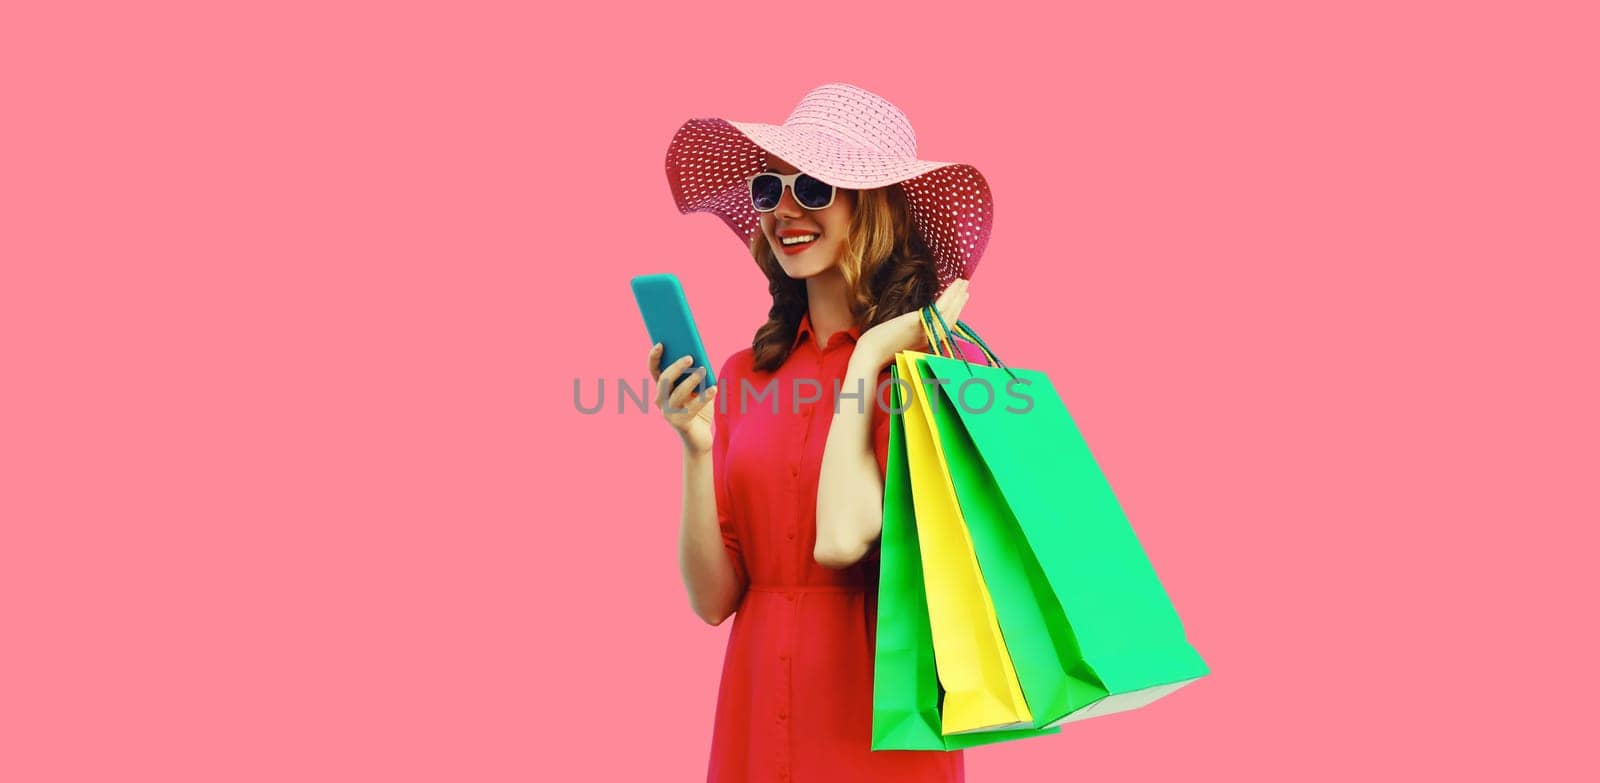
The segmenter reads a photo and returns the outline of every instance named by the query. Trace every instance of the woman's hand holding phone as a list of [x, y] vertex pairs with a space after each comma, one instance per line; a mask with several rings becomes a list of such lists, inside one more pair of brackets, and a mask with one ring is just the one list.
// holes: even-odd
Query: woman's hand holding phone
[[680, 436], [688, 453], [694, 456], [708, 455], [712, 447], [714, 408], [712, 404], [716, 398], [718, 387], [713, 387], [701, 393], [695, 393], [705, 377], [705, 367], [698, 368], [679, 381], [680, 377], [693, 361], [691, 356], [681, 357], [665, 368], [660, 367], [662, 344], [656, 343], [648, 354], [647, 367], [657, 388], [656, 405]]

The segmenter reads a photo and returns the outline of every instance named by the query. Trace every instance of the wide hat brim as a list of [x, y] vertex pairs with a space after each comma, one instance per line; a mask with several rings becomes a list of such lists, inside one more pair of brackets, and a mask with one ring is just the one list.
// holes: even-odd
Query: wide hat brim
[[770, 154], [835, 187], [862, 190], [898, 185], [904, 192], [913, 225], [933, 256], [941, 291], [956, 279], [970, 279], [986, 247], [993, 220], [993, 203], [988, 184], [977, 168], [961, 163], [922, 160], [888, 154], [825, 128], [730, 121], [718, 118], [695, 118], [684, 123], [675, 134], [667, 152], [666, 173], [680, 213], [710, 212], [719, 216], [747, 247], [759, 227], [759, 215], [751, 205], [746, 178], [763, 170]]

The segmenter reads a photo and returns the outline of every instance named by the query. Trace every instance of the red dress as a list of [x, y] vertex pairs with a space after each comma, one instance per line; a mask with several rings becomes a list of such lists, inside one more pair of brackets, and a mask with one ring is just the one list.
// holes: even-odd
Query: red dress
[[[725, 783], [853, 783], [857, 781], [964, 781], [962, 751], [870, 751], [878, 573], [876, 544], [862, 561], [838, 572], [820, 565], [813, 559], [818, 477], [837, 392], [861, 329], [837, 333], [819, 351], [807, 317], [802, 320], [793, 351], [776, 373], [754, 371], [752, 348], [731, 355], [720, 372], [713, 455], [717, 506], [724, 544], [745, 591], [733, 620], [719, 690], [707, 780]], [[839, 406], [870, 405], [880, 478], [887, 459], [889, 415], [877, 405], [869, 388], [861, 401], [845, 396]], [[758, 398], [773, 379], [778, 383]]]

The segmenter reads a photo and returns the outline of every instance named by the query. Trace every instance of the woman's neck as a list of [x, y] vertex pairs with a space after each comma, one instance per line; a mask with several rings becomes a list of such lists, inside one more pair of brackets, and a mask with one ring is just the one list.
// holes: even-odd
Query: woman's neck
[[825, 346], [833, 334], [854, 327], [854, 317], [850, 309], [847, 287], [843, 276], [836, 266], [823, 273], [806, 279], [809, 315], [814, 339], [818, 346]]

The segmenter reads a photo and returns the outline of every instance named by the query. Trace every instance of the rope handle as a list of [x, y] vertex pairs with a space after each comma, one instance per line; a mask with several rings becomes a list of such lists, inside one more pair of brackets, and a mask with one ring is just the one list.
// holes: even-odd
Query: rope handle
[[930, 347], [939, 355], [959, 360], [968, 365], [969, 373], [971, 361], [959, 353], [951, 333], [978, 346], [990, 366], [1006, 370], [1007, 374], [1016, 377], [1009, 367], [1004, 364], [981, 337], [967, 323], [958, 320], [953, 331], [937, 308], [931, 305], [921, 308], [920, 316]]
[[925, 333], [928, 337], [930, 345], [938, 355], [960, 360], [967, 361], [959, 352], [954, 343], [952, 335], [965, 339], [979, 348], [990, 365], [1001, 368], [1006, 366], [982, 338], [964, 321], [957, 321], [956, 327], [952, 330], [939, 311], [930, 305], [921, 311]]

